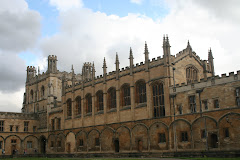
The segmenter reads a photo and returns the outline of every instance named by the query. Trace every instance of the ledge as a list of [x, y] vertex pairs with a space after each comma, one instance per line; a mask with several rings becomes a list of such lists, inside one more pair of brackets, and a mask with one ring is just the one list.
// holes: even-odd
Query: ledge
[[142, 103], [138, 104], [135, 108], [137, 109], [138, 108], [147, 107], [147, 103]]
[[121, 109], [119, 110], [121, 111], [131, 109], [131, 105], [127, 105], [129, 106], [125, 106]]
[[107, 113], [116, 112], [117, 112], [117, 109], [115, 108], [110, 109]]

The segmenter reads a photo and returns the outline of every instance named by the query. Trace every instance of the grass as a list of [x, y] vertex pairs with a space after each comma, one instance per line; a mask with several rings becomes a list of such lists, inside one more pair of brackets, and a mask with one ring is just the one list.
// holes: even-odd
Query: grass
[[[30, 157], [28, 158], [25, 157], [21, 158], [14, 158], [14, 160], [83, 160], [84, 158], [41, 158], [35, 157], [37, 158]], [[195, 158], [183, 157], [181, 158], [176, 158], [176, 160], [178, 159], [182, 159], [197, 160], [240, 160], [240, 156], [239, 158], [207, 158], [209, 157], [201, 158]], [[141, 159], [139, 158], [133, 158], [129, 159], [125, 158], [104, 158], [106, 159], [102, 158], [86, 158], [88, 160], [132, 160]], [[12, 158], [6, 159], [3, 160], [12, 160]], [[167, 158], [158, 158], [161, 159], [169, 159]], [[156, 158], [151, 159], [154, 160], [156, 160]], [[152, 160], [148, 158], [147, 158], [145, 159]], [[175, 159], [173, 158], [168, 158], [171, 159]], [[143, 159], [145, 158], [140, 158]]]

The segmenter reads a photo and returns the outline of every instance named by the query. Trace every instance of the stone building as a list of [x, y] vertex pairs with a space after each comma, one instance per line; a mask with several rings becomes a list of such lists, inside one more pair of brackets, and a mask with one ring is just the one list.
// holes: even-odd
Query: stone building
[[134, 64], [132, 51], [130, 48], [129, 61], [130, 66], [120, 69], [118, 55], [116, 55], [116, 70], [108, 73], [105, 57], [103, 63], [103, 74], [96, 77], [94, 64], [84, 63], [81, 74], [75, 74], [73, 67], [71, 73], [61, 72], [57, 69], [57, 56], [48, 56], [48, 68], [46, 72], [36, 74], [36, 67], [27, 67], [27, 74], [22, 113], [16, 113], [0, 112], [0, 149], [5, 149], [6, 154], [13, 154], [16, 150], [20, 154], [26, 153], [31, 154], [35, 153], [60, 154], [70, 153], [74, 154], [87, 153], [136, 153], [194, 151], [213, 151], [240, 150], [240, 144], [240, 113], [240, 70], [236, 75], [232, 72], [227, 75], [216, 76], [214, 72], [214, 65], [212, 51], [208, 50], [208, 60], [202, 60], [192, 49], [188, 41], [186, 48], [175, 55], [170, 54], [170, 45], [168, 37], [163, 37], [163, 56], [149, 60], [149, 54], [147, 44], [144, 49], [144, 62]]

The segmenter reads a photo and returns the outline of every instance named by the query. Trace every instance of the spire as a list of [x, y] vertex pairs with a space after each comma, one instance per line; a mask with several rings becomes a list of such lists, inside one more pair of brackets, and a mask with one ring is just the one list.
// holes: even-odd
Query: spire
[[145, 58], [145, 71], [148, 71], [149, 69], [149, 55], [147, 43], [145, 40], [145, 52], [144, 50]]
[[148, 49], [147, 42], [145, 40], [145, 49], [144, 54], [149, 54]]
[[189, 40], [188, 40], [187, 44], [187, 48], [191, 48], [191, 46]]
[[213, 58], [211, 47], [208, 52], [208, 61], [215, 58]]
[[[134, 60], [132, 50], [130, 46], [130, 54], [129, 58], [130, 62], [130, 75], [134, 74], [133, 73], [133, 58]], [[146, 46], [145, 45], [145, 47], [146, 47]], [[146, 51], [146, 48], [145, 49]]]
[[74, 74], [74, 70], [73, 65], [72, 63], [72, 68], [71, 69], [73, 74]]
[[210, 50], [208, 52], [208, 61], [210, 65], [210, 69], [212, 73], [212, 76], [215, 76], [214, 63], [213, 59], [215, 59], [213, 57], [211, 47]]
[[94, 63], [93, 61], [92, 70], [92, 86], [94, 86], [95, 82], [95, 68]]
[[103, 69], [103, 73], [104, 83], [106, 83], [107, 69], [105, 57], [104, 56]]
[[119, 61], [118, 54], [116, 51], [116, 63], [115, 61], [116, 67], [116, 78], [118, 81], [119, 77], [119, 63], [120, 65]]
[[38, 66], [38, 76], [40, 73], [40, 66]]

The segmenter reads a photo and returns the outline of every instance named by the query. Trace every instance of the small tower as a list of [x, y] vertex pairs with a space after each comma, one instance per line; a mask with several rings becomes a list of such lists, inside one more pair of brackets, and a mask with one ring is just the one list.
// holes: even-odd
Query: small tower
[[171, 54], [170, 51], [170, 46], [171, 48], [169, 41], [168, 36], [167, 34], [166, 38], [164, 34], [163, 41], [163, 47], [164, 59], [164, 63], [165, 65], [169, 64], [169, 59]]
[[85, 62], [83, 66], [82, 71], [83, 80], [86, 80], [87, 81], [91, 79], [92, 78], [91, 75], [92, 70], [92, 66], [90, 62]]
[[211, 47], [210, 50], [208, 52], [208, 61], [210, 65], [210, 69], [212, 73], [212, 76], [215, 76], [214, 63], [213, 59], [215, 59], [213, 57]]
[[149, 56], [148, 47], [146, 41], [145, 42], [145, 47], [144, 51], [145, 59], [145, 71], [149, 71]]
[[26, 79], [27, 82], [32, 78], [36, 76], [36, 70], [34, 66], [28, 66], [27, 69], [27, 81]]
[[130, 53], [129, 57], [130, 63], [130, 75], [133, 75], [133, 66], [134, 68], [133, 63], [133, 58], [134, 60], [132, 50], [130, 46]]
[[47, 73], [57, 73], [57, 56], [51, 55], [49, 55], [48, 58], [48, 68]]
[[120, 65], [118, 55], [116, 52], [116, 63], [115, 61], [116, 67], [116, 78], [118, 81], [119, 77], [119, 63]]
[[103, 73], [104, 83], [106, 83], [107, 71], [107, 69], [105, 57], [104, 56], [103, 68], [102, 66], [103, 70]]

